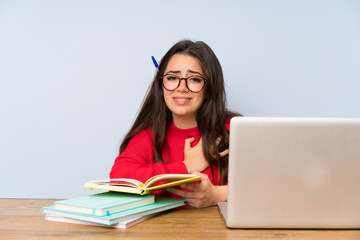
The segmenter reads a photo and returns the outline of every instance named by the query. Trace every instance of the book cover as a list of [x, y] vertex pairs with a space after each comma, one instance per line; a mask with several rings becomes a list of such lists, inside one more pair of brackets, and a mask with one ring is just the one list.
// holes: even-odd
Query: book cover
[[144, 183], [134, 179], [124, 178], [111, 179], [88, 181], [90, 182], [85, 183], [84, 187], [92, 189], [98, 189], [112, 191], [131, 193], [143, 195], [149, 194], [152, 191], [165, 188], [177, 186], [183, 183], [188, 182], [197, 182], [201, 181], [201, 177], [196, 175], [190, 174], [162, 174], [153, 177], [149, 179]]
[[42, 210], [43, 213], [52, 215], [65, 217], [74, 219], [96, 223], [107, 225], [111, 225], [119, 222], [124, 221], [138, 217], [160, 212], [171, 209], [181, 206], [185, 205], [184, 200], [180, 199], [164, 198], [160, 197], [156, 197], [155, 201], [154, 203], [118, 212], [108, 215], [103, 216], [99, 216], [88, 214], [76, 213], [63, 210], [56, 209], [52, 206], [44, 207]]
[[142, 196], [124, 193], [116, 192], [106, 192], [85, 196], [73, 198], [57, 201], [53, 204], [54, 209], [62, 210], [79, 213], [90, 214], [99, 216], [108, 215], [117, 212], [132, 208], [138, 207], [144, 205], [150, 204], [154, 202], [155, 197], [151, 195]]
[[66, 223], [76, 224], [94, 226], [98, 227], [117, 228], [122, 229], [126, 229], [146, 220], [158, 214], [159, 213], [153, 213], [155, 214], [151, 214], [139, 217], [134, 218], [129, 220], [123, 221], [110, 225], [105, 225], [86, 221], [80, 220], [64, 217], [47, 214], [45, 216], [45, 220], [48, 221]]

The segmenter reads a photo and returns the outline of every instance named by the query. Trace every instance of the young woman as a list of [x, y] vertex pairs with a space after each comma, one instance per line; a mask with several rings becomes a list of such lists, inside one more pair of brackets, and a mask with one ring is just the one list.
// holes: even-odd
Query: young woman
[[159, 195], [170, 196], [175, 194], [186, 200], [189, 205], [198, 208], [214, 205], [218, 202], [227, 200], [227, 174], [228, 166], [229, 124], [231, 117], [241, 114], [228, 111], [226, 107], [226, 99], [222, 69], [217, 57], [208, 45], [203, 42], [194, 42], [185, 40], [177, 43], [166, 53], [159, 65], [158, 71], [146, 95], [139, 113], [132, 127], [125, 137], [120, 147], [120, 155], [117, 157], [110, 173], [110, 178], [133, 178], [144, 182], [151, 177], [159, 174], [172, 173], [191, 173], [202, 176], [200, 184], [194, 183], [188, 183], [181, 185], [182, 189], [172, 188], [155, 193]]

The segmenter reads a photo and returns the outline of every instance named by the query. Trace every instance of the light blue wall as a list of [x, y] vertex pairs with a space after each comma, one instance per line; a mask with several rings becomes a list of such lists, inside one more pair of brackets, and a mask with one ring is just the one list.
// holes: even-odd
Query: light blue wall
[[75, 0], [23, 0], [1, 0], [0, 5], [0, 115], [0, 197], [57, 198], [67, 198], [90, 193], [81, 185], [88, 180], [107, 178], [116, 155], [119, 143], [132, 122], [148, 86], [155, 72], [150, 56], [154, 55], [159, 60], [174, 43], [184, 38], [205, 41], [212, 47], [222, 64], [227, 87], [229, 108], [250, 116], [354, 117], [360, 117], [360, 1], [318, 1], [314, 0], [282, 1], [197, 1], [187, 0], [177, 1], [155, 0], [130, 1], [110, 0], [87, 1]]

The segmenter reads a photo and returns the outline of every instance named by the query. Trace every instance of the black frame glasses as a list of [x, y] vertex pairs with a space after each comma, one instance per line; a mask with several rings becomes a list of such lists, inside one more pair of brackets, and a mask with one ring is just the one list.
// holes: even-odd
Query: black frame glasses
[[[200, 75], [196, 75], [190, 76], [186, 78], [182, 78], [177, 76], [173, 74], [166, 74], [161, 77], [162, 85], [165, 89], [169, 91], [173, 91], [177, 89], [180, 86], [181, 80], [185, 80], [185, 83], [188, 90], [195, 93], [202, 91], [203, 90], [206, 83], [206, 79]], [[195, 90], [190, 86], [194, 86], [192, 84], [188, 84], [188, 80], [189, 80], [195, 83], [198, 82], [200, 83], [198, 84], [202, 84], [201, 89], [199, 90]], [[175, 81], [177, 80], [178, 81], [177, 84], [173, 85], [175, 87], [169, 88], [169, 84], [166, 84], [166, 81], [170, 82], [171, 81]], [[169, 77], [174, 79], [172, 80], [167, 80], [166, 77]]]

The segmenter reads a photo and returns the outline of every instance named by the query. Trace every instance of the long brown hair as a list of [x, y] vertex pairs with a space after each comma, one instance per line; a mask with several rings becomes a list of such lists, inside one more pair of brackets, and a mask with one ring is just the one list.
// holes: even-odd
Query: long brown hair
[[[228, 168], [228, 155], [220, 158], [219, 153], [229, 148], [229, 133], [224, 129], [225, 120], [234, 116], [239, 116], [240, 114], [228, 111], [226, 104], [226, 96], [222, 69], [220, 63], [212, 50], [206, 43], [199, 41], [195, 42], [188, 40], [184, 40], [175, 44], [165, 55], [159, 63], [158, 71], [155, 76], [151, 84], [143, 101], [142, 106], [135, 121], [127, 134], [121, 143], [119, 153], [122, 153], [133, 136], [144, 129], [151, 128], [153, 132], [153, 142], [154, 162], [159, 163], [163, 163], [162, 151], [165, 145], [165, 138], [167, 129], [172, 119], [172, 114], [165, 104], [161, 79], [167, 66], [169, 61], [174, 54], [182, 54], [191, 56], [198, 59], [203, 71], [204, 76], [207, 81], [204, 89], [205, 99], [197, 114], [197, 122], [200, 134], [203, 141], [203, 151], [206, 158], [210, 165], [216, 165], [219, 170], [218, 175], [222, 175], [221, 184], [227, 184]], [[221, 139], [221, 143], [217, 144], [217, 139]]]

